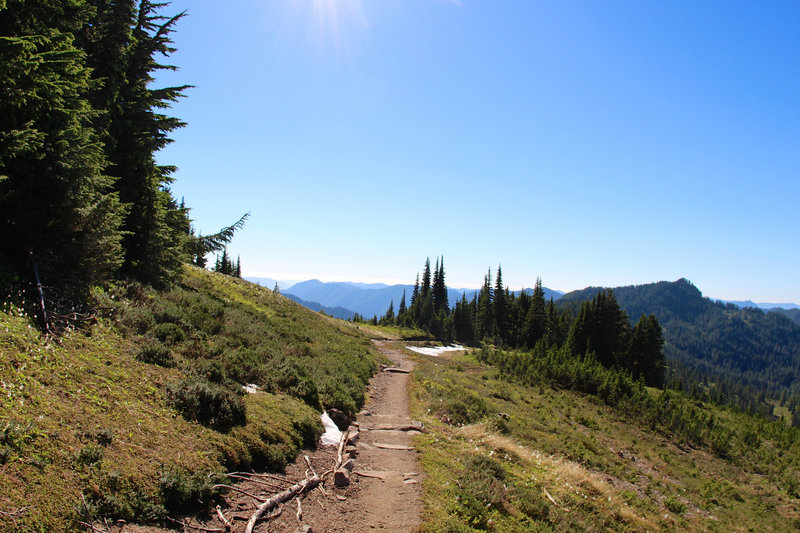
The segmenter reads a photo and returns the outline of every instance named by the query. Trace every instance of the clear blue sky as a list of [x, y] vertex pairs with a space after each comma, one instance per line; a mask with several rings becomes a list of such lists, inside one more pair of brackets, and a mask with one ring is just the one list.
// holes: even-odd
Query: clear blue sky
[[198, 230], [211, 234], [250, 210], [251, 218], [229, 249], [242, 260], [244, 275], [294, 279], [412, 282], [427, 256], [444, 255], [449, 286], [478, 286], [488, 268], [502, 264], [505, 282], [513, 289], [532, 285], [540, 275], [545, 286], [565, 290], [688, 278], [710, 297], [778, 302], [800, 301], [800, 2], [673, 1], [283, 0], [231, 0], [224, 2], [174, 1], [165, 12], [189, 11], [173, 36], [178, 50], [170, 59], [181, 71], [163, 75], [158, 82], [197, 85], [171, 112], [190, 124], [174, 135], [176, 142], [160, 154], [160, 161], [179, 166], [173, 191], [186, 199]]

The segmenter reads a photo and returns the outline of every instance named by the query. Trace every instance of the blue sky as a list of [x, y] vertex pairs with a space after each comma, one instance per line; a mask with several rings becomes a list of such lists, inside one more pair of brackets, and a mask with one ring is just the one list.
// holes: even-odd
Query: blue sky
[[396, 0], [230, 0], [225, 3], [174, 1], [165, 12], [189, 11], [175, 32], [177, 73], [163, 74], [158, 84], [196, 84], [171, 112], [190, 123], [160, 155], [160, 161], [179, 166], [173, 191], [186, 199], [198, 230], [211, 234], [250, 210], [251, 218], [229, 249], [242, 260], [245, 275], [292, 279], [412, 282], [427, 257], [444, 256], [449, 286], [478, 286], [487, 270], [502, 265], [505, 282], [513, 289], [532, 285], [540, 275], [545, 286], [566, 291], [592, 285], [611, 286], [688, 278], [710, 297], [800, 303], [800, 31], [800, 2], [724, 2]]

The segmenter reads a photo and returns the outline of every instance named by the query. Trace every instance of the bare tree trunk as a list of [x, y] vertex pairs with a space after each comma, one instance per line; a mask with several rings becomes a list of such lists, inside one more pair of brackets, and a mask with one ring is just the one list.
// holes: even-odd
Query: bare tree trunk
[[33, 254], [33, 250], [28, 250], [28, 268], [30, 271], [34, 281], [38, 296], [38, 303], [40, 319], [40, 323], [42, 330], [45, 334], [51, 334], [45, 304], [44, 294], [38, 271], [38, 267]]

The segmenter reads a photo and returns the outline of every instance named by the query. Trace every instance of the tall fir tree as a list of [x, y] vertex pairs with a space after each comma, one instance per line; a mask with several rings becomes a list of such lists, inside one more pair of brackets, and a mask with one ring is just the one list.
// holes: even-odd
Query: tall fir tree
[[114, 189], [114, 179], [105, 172], [107, 165], [93, 122], [97, 115], [89, 101], [91, 71], [86, 66], [86, 55], [75, 46], [73, 35], [87, 22], [92, 10], [85, 2], [29, 1], [12, 0], [0, 7], [0, 79], [3, 86], [0, 104], [0, 261], [23, 274], [27, 263], [38, 264], [48, 283], [81, 292], [91, 283], [107, 278], [120, 264], [122, 259], [120, 224], [125, 212]]
[[444, 269], [444, 257], [437, 259], [432, 290], [433, 298], [434, 312], [438, 313], [443, 311], [449, 311], [449, 305]]
[[492, 280], [491, 270], [490, 269], [484, 279], [484, 283], [477, 297], [475, 317], [475, 340], [481, 340], [493, 335], [494, 323], [494, 313], [492, 287], [491, 288]]
[[160, 285], [168, 283], [179, 274], [181, 264], [189, 260], [191, 237], [185, 230], [189, 211], [176, 212], [176, 203], [169, 189], [175, 167], [156, 164], [155, 153], [173, 141], [168, 137], [172, 131], [185, 125], [181, 120], [160, 113], [181, 97], [189, 86], [151, 88], [155, 73], [161, 70], [176, 70], [173, 66], [161, 64], [158, 59], [174, 52], [170, 35], [183, 13], [170, 17], [161, 16], [158, 11], [169, 4], [140, 0], [137, 4], [131, 0], [114, 1], [92, 0], [96, 8], [96, 24], [84, 35], [84, 47], [90, 51], [89, 63], [94, 69], [100, 89], [93, 93], [94, 106], [107, 111], [101, 122], [104, 126], [104, 148], [110, 162], [109, 173], [117, 178], [115, 185], [122, 202], [132, 206], [123, 224], [125, 258], [122, 269], [126, 274], [145, 282]]
[[429, 258], [426, 258], [425, 266], [424, 268], [421, 287], [420, 291], [420, 295], [424, 298], [430, 295], [431, 285], [431, 271], [430, 262]]
[[498, 267], [495, 284], [493, 303], [494, 307], [494, 330], [496, 338], [502, 343], [506, 342], [507, 330], [507, 316], [508, 314], [507, 299], [503, 283], [501, 266]]

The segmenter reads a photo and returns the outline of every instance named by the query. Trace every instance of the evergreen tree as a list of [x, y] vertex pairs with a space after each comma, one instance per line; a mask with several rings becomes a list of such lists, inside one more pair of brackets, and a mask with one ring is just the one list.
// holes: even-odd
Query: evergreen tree
[[524, 342], [526, 346], [531, 347], [535, 346], [538, 341], [546, 335], [547, 331], [548, 319], [545, 299], [541, 281], [541, 278], [537, 278], [536, 284], [531, 299], [531, 303], [526, 316], [524, 328], [525, 336]]
[[490, 269], [484, 279], [484, 283], [477, 297], [475, 321], [475, 340], [482, 340], [488, 337], [493, 333], [494, 325], [494, 317], [493, 298], [491, 284], [491, 273]]
[[236, 278], [241, 278], [241, 269], [240, 256], [237, 256], [237, 259], [233, 274]]
[[406, 293], [405, 289], [404, 289], [400, 303], [398, 307], [398, 312], [397, 317], [399, 325], [405, 325], [406, 314], [407, 310], [406, 305]]
[[155, 153], [171, 142], [169, 133], [185, 125], [182, 121], [159, 112], [181, 97], [188, 86], [153, 89], [149, 87], [158, 70], [175, 70], [173, 66], [160, 64], [156, 58], [174, 53], [170, 34], [183, 13], [170, 17], [162, 17], [157, 11], [168, 4], [140, 0], [136, 6], [130, 1], [109, 2], [93, 0], [97, 10], [97, 25], [85, 33], [85, 48], [90, 51], [89, 61], [102, 88], [93, 94], [95, 107], [106, 110], [104, 143], [106, 155], [110, 161], [109, 173], [117, 178], [115, 185], [121, 200], [131, 206], [123, 225], [125, 258], [123, 268], [125, 273], [145, 282], [160, 285], [175, 279], [182, 263], [190, 259], [190, 237], [184, 231], [185, 222], [174, 211], [175, 203], [169, 188], [175, 167], [156, 164]]
[[392, 299], [389, 306], [381, 322], [389, 325], [394, 324], [395, 321], [394, 304]]
[[432, 290], [433, 292], [433, 301], [434, 311], [437, 313], [444, 311], [449, 313], [449, 304], [445, 280], [444, 267], [444, 261], [442, 256], [441, 261], [437, 258], [437, 259]]
[[460, 301], [456, 302], [455, 308], [453, 312], [453, 325], [455, 338], [461, 342], [468, 344], [472, 344], [475, 339], [475, 322], [474, 307], [466, 298], [466, 294], [462, 292], [462, 297]]
[[114, 180], [104, 172], [107, 164], [92, 122], [97, 114], [89, 103], [90, 71], [85, 64], [85, 54], [75, 46], [73, 34], [87, 22], [90, 11], [85, 2], [27, 1], [12, 0], [0, 7], [0, 78], [2, 85], [0, 104], [0, 254], [0, 261], [23, 274], [29, 259], [37, 263], [48, 284], [69, 288], [80, 294], [88, 284], [108, 277], [120, 264], [122, 259], [120, 224], [125, 211], [113, 189]]
[[422, 286], [421, 285], [420, 295], [424, 298], [430, 295], [431, 285], [431, 274], [430, 261], [427, 257], [423, 273]]
[[506, 337], [508, 324], [507, 323], [508, 308], [507, 303], [508, 301], [505, 289], [503, 285], [502, 272], [501, 266], [498, 266], [497, 274], [495, 284], [493, 304], [494, 306], [494, 331], [495, 335], [499, 341], [504, 342], [508, 339]]

